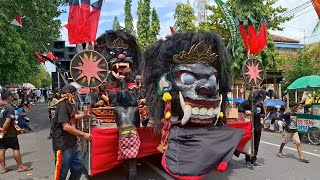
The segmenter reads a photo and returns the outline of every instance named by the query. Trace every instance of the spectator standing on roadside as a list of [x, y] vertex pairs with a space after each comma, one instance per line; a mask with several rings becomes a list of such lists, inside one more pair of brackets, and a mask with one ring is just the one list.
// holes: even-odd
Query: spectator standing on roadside
[[48, 95], [47, 97], [48, 88], [46, 87], [42, 92], [43, 95], [46, 103], [48, 102]]
[[36, 98], [37, 102], [39, 102], [41, 97], [41, 92], [39, 88], [36, 90], [36, 96], [37, 100]]
[[48, 139], [52, 139], [52, 135], [54, 123], [54, 119], [56, 107], [59, 100], [59, 95], [55, 93], [56, 94], [49, 94], [49, 101], [48, 108], [49, 112], [50, 128], [50, 132], [48, 138]]
[[[295, 120], [296, 121], [295, 117], [297, 109], [297, 107], [296, 105], [292, 108], [291, 113], [284, 113], [283, 112], [282, 119], [283, 123], [285, 128], [282, 134], [282, 142], [280, 146], [279, 152], [277, 154], [278, 157], [283, 158], [285, 157], [282, 152], [285, 145], [286, 144], [291, 140], [296, 144], [300, 162], [309, 163], [309, 160], [303, 158], [302, 150], [300, 140], [297, 129]], [[281, 111], [282, 111], [284, 112], [284, 111], [283, 107]]]
[[15, 127], [15, 110], [10, 104], [12, 97], [13, 96], [11, 92], [7, 90], [3, 90], [1, 94], [2, 99], [2, 103], [0, 105], [0, 133], [1, 131], [0, 138], [0, 163], [2, 168], [1, 173], [2, 174], [6, 173], [11, 170], [6, 166], [5, 159], [5, 154], [6, 150], [10, 148], [13, 149], [13, 156], [18, 166], [18, 172], [29, 171], [33, 169], [22, 164], [22, 160], [20, 150], [20, 148], [17, 135], [18, 135], [18, 132]]

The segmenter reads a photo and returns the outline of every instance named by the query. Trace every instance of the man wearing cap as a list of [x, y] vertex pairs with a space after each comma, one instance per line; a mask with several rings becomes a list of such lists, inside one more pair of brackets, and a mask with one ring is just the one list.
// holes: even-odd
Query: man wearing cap
[[83, 160], [79, 146], [77, 140], [77, 136], [80, 136], [87, 140], [91, 140], [92, 138], [91, 134], [80, 131], [75, 128], [75, 120], [81, 119], [85, 117], [85, 115], [81, 115], [75, 114], [74, 108], [75, 104], [76, 94], [77, 88], [69, 84], [63, 87], [62, 92], [62, 97], [59, 101], [57, 105], [54, 120], [53, 132], [52, 137], [53, 149], [55, 153], [56, 161], [55, 180], [65, 180], [67, 176], [69, 169], [71, 173], [69, 179], [76, 180], [80, 180], [83, 170]]

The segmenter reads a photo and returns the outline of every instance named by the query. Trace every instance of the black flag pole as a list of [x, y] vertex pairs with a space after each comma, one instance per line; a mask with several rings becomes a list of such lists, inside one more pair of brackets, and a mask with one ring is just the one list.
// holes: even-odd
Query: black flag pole
[[255, 152], [254, 145], [255, 140], [254, 137], [254, 130], [255, 132], [254, 125], [255, 109], [254, 98], [254, 94], [255, 88], [259, 88], [260, 84], [263, 82], [264, 76], [264, 69], [260, 61], [256, 59], [253, 58], [251, 54], [250, 56], [248, 53], [248, 58], [244, 63], [242, 70], [244, 80], [249, 87], [251, 87], [251, 122], [252, 126], [251, 133], [252, 131], [251, 148], [251, 157], [254, 156]]

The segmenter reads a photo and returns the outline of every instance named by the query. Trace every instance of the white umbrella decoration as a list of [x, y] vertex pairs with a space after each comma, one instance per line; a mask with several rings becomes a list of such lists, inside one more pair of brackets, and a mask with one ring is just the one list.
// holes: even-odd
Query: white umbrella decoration
[[34, 89], [35, 87], [35, 86], [29, 83], [25, 83], [24, 82], [23, 87], [29, 89]]

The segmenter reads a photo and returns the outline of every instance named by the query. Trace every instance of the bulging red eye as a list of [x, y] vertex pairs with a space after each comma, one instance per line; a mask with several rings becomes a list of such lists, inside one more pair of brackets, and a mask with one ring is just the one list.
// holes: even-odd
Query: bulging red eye
[[196, 78], [190, 73], [183, 73], [180, 75], [180, 79], [184, 84], [189, 85], [193, 84], [196, 80]]

